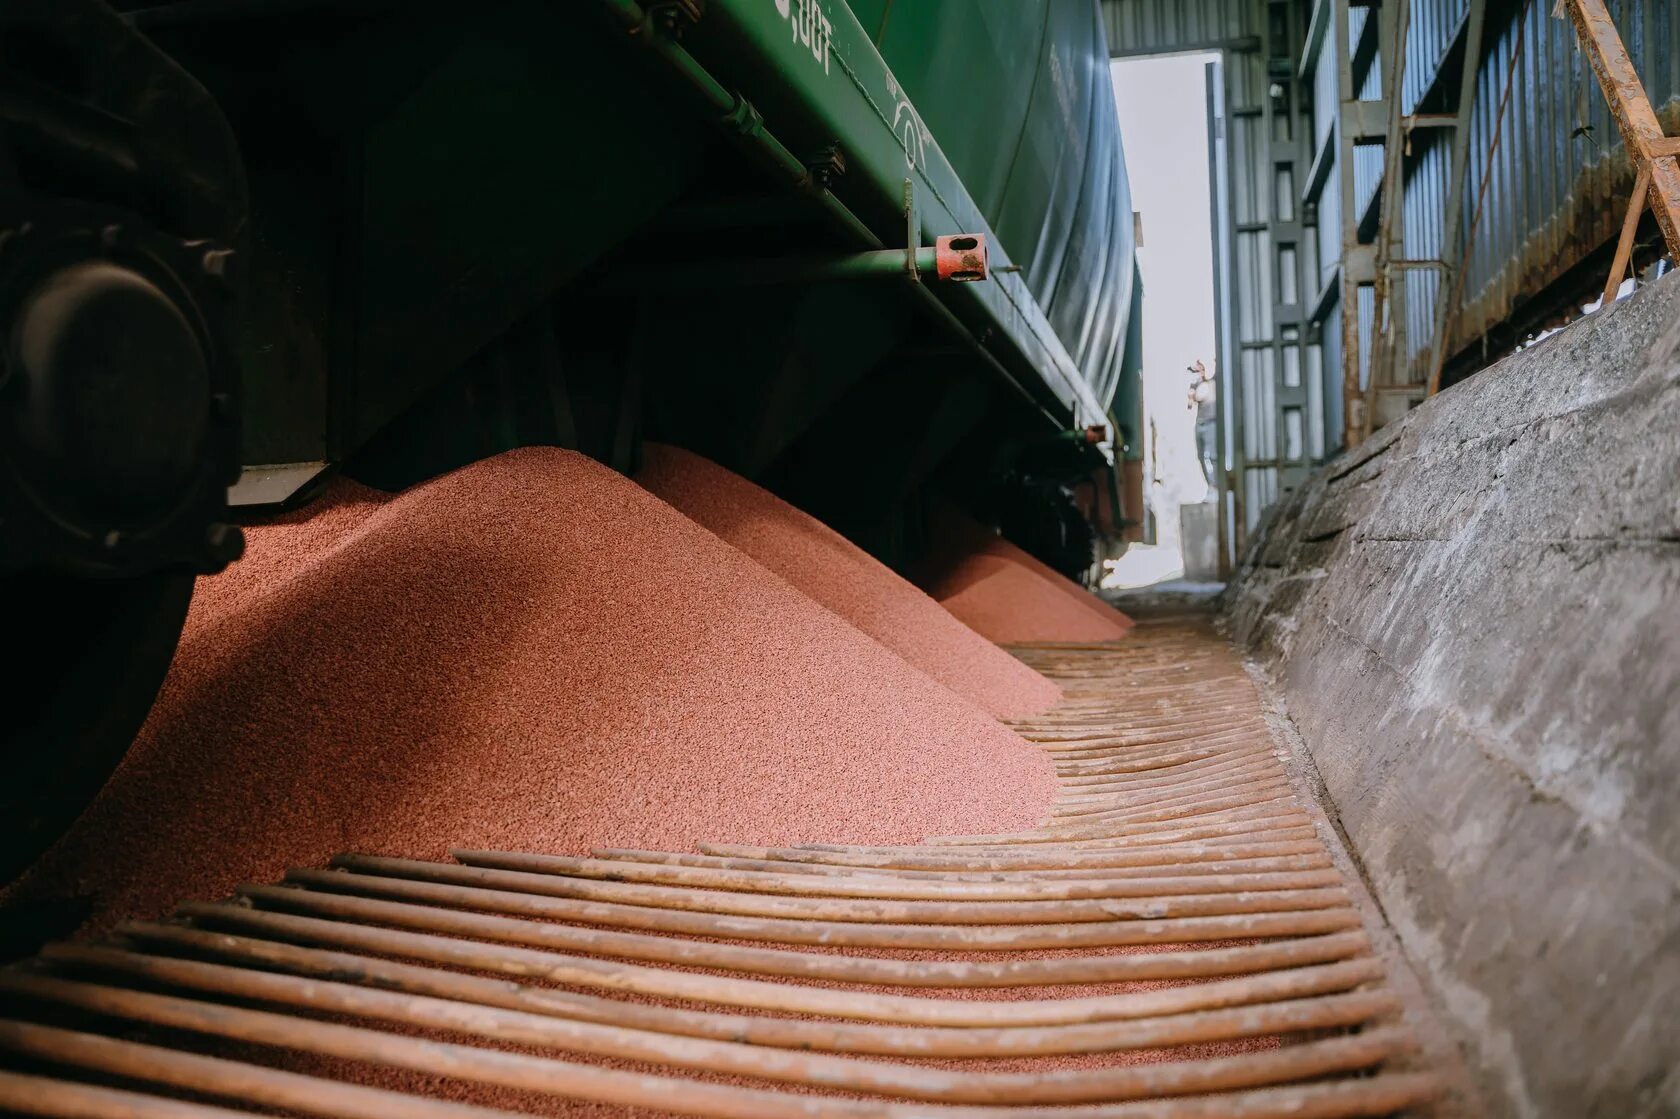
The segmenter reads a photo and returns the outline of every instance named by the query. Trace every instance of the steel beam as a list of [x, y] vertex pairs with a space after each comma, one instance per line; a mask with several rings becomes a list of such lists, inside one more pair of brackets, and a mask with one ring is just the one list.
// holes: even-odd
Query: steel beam
[[1633, 245], [1639, 222], [1642, 216], [1651, 181], [1651, 164], [1643, 164], [1639, 170], [1632, 196], [1626, 212], [1613, 262], [1601, 299], [1601, 306], [1608, 305], [1616, 299], [1630, 261]]
[[1403, 156], [1406, 121], [1401, 109], [1402, 83], [1410, 24], [1411, 3], [1397, 2], [1383, 5], [1379, 13], [1379, 63], [1382, 67], [1383, 96], [1379, 103], [1385, 112], [1384, 161], [1377, 232], [1375, 238], [1376, 269], [1370, 369], [1365, 391], [1359, 442], [1369, 437], [1374, 426], [1378, 383], [1391, 380], [1396, 363], [1404, 352], [1404, 287], [1396, 287], [1394, 260], [1403, 254], [1403, 209], [1404, 169]]
[[1469, 156], [1470, 118], [1474, 104], [1485, 24], [1486, 0], [1471, 0], [1465, 23], [1465, 46], [1456, 107], [1456, 122], [1451, 153], [1450, 184], [1444, 220], [1440, 252], [1446, 267], [1437, 290], [1432, 323], [1431, 371], [1427, 390], [1430, 395], [1437, 391], [1449, 341], [1448, 334], [1467, 262], [1459, 245]]
[[1358, 223], [1353, 175], [1353, 150], [1357, 139], [1350, 123], [1356, 111], [1349, 106], [1357, 104], [1357, 90], [1353, 82], [1348, 0], [1333, 0], [1332, 41], [1328, 46], [1336, 51], [1338, 104], [1336, 176], [1340, 199], [1342, 264], [1340, 277], [1343, 379], [1343, 426], [1342, 441], [1344, 448], [1353, 446], [1362, 427], [1363, 399], [1358, 379], [1362, 353], [1358, 324], [1358, 291], [1364, 269], [1354, 267], [1359, 254]]
[[1643, 86], [1603, 0], [1565, 0], [1568, 12], [1625, 142], [1630, 157], [1637, 166], [1648, 166], [1651, 174], [1646, 199], [1663, 233], [1670, 255], [1680, 260], [1680, 164], [1654, 113]]

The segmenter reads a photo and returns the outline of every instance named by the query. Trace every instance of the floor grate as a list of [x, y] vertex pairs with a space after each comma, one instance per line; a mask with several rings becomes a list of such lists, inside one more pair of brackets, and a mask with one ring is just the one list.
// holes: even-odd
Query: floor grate
[[[106, 942], [58, 944], [0, 975], [0, 1109], [56, 1116], [218, 1116], [276, 1111], [308, 1115], [473, 1117], [568, 1110], [567, 1100], [728, 1117], [1312, 1117], [1385, 1115], [1428, 1103], [1439, 1087], [1424, 1071], [1343, 880], [1290, 783], [1248, 678], [1224, 641], [1197, 624], [1148, 624], [1117, 645], [1034, 645], [1015, 653], [1063, 685], [1065, 702], [1015, 728], [1053, 755], [1062, 790], [1048, 821], [1021, 834], [939, 837], [911, 847], [708, 845], [693, 853], [607, 849], [585, 858], [458, 850], [449, 863], [350, 855], [218, 903], [186, 903], [169, 922], [126, 922]], [[446, 1080], [466, 1090], [428, 1098], [388, 1087], [392, 1073]]]

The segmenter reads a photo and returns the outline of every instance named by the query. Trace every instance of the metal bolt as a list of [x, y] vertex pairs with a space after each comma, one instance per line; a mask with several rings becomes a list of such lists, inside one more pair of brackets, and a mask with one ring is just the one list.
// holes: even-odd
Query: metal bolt
[[725, 125], [743, 136], [754, 136], [761, 132], [763, 125], [763, 117], [746, 98], [736, 93], [730, 110], [722, 117]]
[[202, 254], [200, 263], [202, 270], [207, 277], [226, 282], [231, 261], [234, 256], [234, 250], [224, 248], [207, 250]]
[[680, 39], [687, 28], [698, 23], [704, 14], [705, 8], [704, 0], [658, 0], [647, 9], [648, 20], [672, 39]]
[[845, 174], [847, 167], [845, 156], [838, 144], [830, 144], [819, 151], [806, 161], [807, 170], [811, 180], [816, 186], [824, 190], [829, 189], [834, 182]]

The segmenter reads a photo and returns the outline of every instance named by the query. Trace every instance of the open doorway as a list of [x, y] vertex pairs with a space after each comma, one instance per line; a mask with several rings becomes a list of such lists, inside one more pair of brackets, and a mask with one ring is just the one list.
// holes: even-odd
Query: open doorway
[[1209, 580], [1217, 568], [1217, 503], [1211, 476], [1217, 459], [1214, 392], [1217, 350], [1206, 70], [1217, 54], [1194, 53], [1114, 61], [1111, 69], [1134, 207], [1139, 216], [1139, 265], [1143, 281], [1142, 326], [1146, 504], [1156, 526], [1154, 545], [1135, 544], [1104, 574], [1104, 588], [1134, 588], [1178, 579]]

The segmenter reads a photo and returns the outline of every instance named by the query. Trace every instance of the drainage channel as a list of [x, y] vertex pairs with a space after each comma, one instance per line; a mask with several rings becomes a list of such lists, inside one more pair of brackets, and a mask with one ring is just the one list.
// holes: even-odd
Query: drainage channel
[[[1387, 1115], [1426, 1105], [1437, 1093], [1347, 888], [1289, 780], [1243, 668], [1221, 638], [1194, 624], [1153, 624], [1112, 645], [1024, 645], [1015, 654], [1063, 686], [1063, 703], [1014, 727], [1053, 757], [1061, 794], [1045, 824], [1016, 834], [939, 837], [905, 847], [705, 845], [693, 853], [603, 849], [586, 858], [462, 849], [447, 863], [350, 854], [218, 903], [184, 903], [169, 921], [125, 923], [103, 942], [58, 944], [0, 974], [0, 1110], [55, 1116], [225, 1116], [277, 1111], [320, 1116], [496, 1117], [603, 1103], [684, 1115], [743, 1117], [1315, 1117]], [[449, 1081], [457, 1090], [426, 1097], [392, 1084]]]

